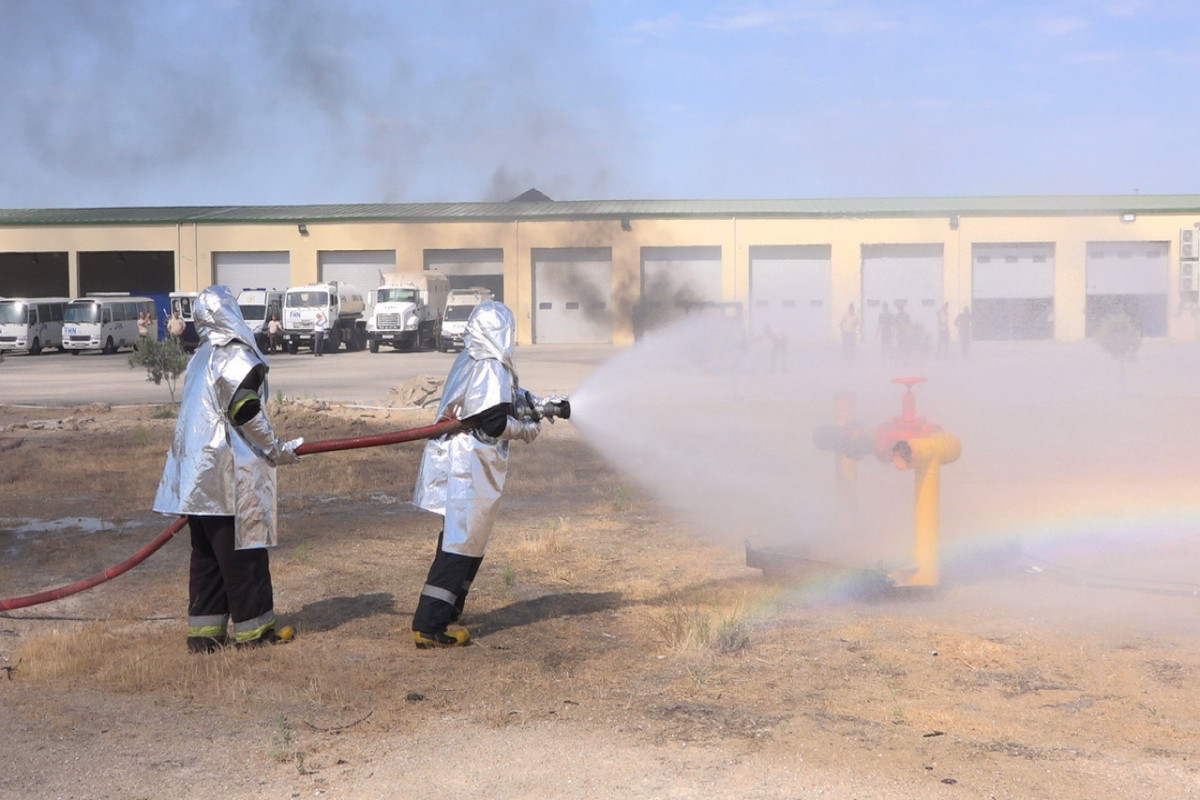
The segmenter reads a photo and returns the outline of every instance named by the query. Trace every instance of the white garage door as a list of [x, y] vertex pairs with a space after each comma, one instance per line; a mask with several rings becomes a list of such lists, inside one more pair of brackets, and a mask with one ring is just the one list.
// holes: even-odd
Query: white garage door
[[1135, 319], [1146, 336], [1165, 336], [1167, 331], [1167, 300], [1170, 278], [1168, 256], [1169, 242], [1090, 242], [1087, 247], [1087, 290], [1086, 313], [1087, 335], [1094, 335], [1098, 324], [1110, 314], [1124, 313]]
[[1168, 246], [1167, 242], [1092, 242], [1087, 245], [1087, 291], [1089, 295], [1145, 295], [1166, 293], [1169, 275], [1167, 258]]
[[476, 249], [427, 249], [424, 254], [424, 269], [437, 271], [447, 275], [451, 289], [466, 289], [478, 286], [490, 289], [497, 300], [504, 301], [503, 260], [503, 250], [499, 248], [480, 248]]
[[396, 272], [396, 255], [394, 250], [358, 250], [356, 251], [322, 251], [318, 253], [319, 273], [322, 281], [338, 280], [356, 287], [365, 293], [380, 286], [384, 275]]
[[973, 337], [982, 340], [1053, 339], [1055, 250], [1053, 243], [981, 243], [972, 246], [972, 287]]
[[[886, 302], [893, 314], [902, 305], [915, 325], [919, 325], [932, 341], [937, 339], [937, 313], [942, 303], [943, 271], [943, 249], [940, 243], [924, 244], [891, 244], [863, 245], [862, 252], [863, 331], [865, 339], [870, 340], [877, 336], [877, 322], [882, 303]], [[844, 309], [836, 309], [839, 318]]]
[[290, 285], [290, 257], [287, 251], [279, 252], [213, 252], [215, 283], [227, 285], [236, 294], [243, 289], [286, 289]]
[[612, 261], [611, 248], [535, 248], [532, 253], [534, 292], [534, 342], [539, 343], [607, 343], [612, 341]]
[[750, 321], [752, 335], [760, 336], [768, 325], [792, 341], [809, 342], [828, 341], [832, 336], [830, 303], [831, 291], [831, 247], [827, 245], [795, 245], [791, 246], [755, 246], [750, 248]]
[[721, 251], [719, 246], [695, 246], [691, 247], [646, 247], [641, 250], [642, 270], [642, 295], [637, 314], [637, 327], [639, 333], [668, 323], [685, 315], [690, 304], [723, 301]]

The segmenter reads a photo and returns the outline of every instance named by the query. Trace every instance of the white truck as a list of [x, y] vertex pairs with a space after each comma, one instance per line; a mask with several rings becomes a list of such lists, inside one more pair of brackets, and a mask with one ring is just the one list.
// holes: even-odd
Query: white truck
[[260, 288], [252, 289], [244, 288], [238, 295], [237, 301], [243, 317], [252, 330], [260, 350], [267, 352], [270, 344], [267, 334], [267, 325], [273, 316], [278, 317], [282, 326], [282, 311], [284, 292], [280, 290]]
[[452, 290], [449, 295], [438, 341], [438, 350], [445, 352], [462, 349], [464, 345], [463, 340], [467, 320], [478, 304], [485, 301], [494, 299], [493, 291], [482, 287], [473, 287], [468, 289]]
[[385, 276], [383, 284], [372, 292], [372, 312], [366, 326], [366, 334], [371, 353], [377, 353], [382, 344], [398, 349], [431, 349], [437, 345], [449, 291], [449, 280], [444, 274], [432, 271], [408, 273], [396, 273]]
[[345, 342], [347, 350], [361, 350], [366, 344], [365, 296], [357, 287], [341, 281], [333, 280], [289, 288], [284, 292], [281, 337], [289, 353], [295, 354], [301, 345], [314, 347], [314, 325], [319, 313], [325, 320], [325, 333], [323, 349], [328, 352], [336, 352], [341, 344]]

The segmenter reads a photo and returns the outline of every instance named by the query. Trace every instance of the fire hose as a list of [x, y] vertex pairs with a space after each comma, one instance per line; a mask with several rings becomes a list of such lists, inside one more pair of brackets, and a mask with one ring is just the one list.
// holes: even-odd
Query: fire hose
[[[139, 564], [159, 549], [187, 524], [187, 518], [182, 516], [177, 518], [162, 532], [134, 554], [114, 566], [69, 585], [29, 595], [0, 600], [0, 612], [13, 610], [61, 599], [94, 587], [126, 572]], [[451, 419], [442, 422], [416, 428], [370, 435], [320, 441], [302, 444], [296, 450], [296, 454], [302, 456], [317, 453], [373, 447], [439, 437], [447, 434], [456, 433], [468, 427], [463, 421]]]

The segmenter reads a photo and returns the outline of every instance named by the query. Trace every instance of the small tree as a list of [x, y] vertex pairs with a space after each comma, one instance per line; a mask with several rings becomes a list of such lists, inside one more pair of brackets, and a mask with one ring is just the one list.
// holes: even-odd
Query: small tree
[[172, 403], [175, 402], [176, 385], [179, 377], [187, 369], [188, 357], [177, 337], [172, 336], [161, 342], [149, 337], [141, 337], [136, 348], [129, 356], [130, 368], [144, 367], [147, 374], [147, 380], [159, 386], [165, 380], [169, 389]]

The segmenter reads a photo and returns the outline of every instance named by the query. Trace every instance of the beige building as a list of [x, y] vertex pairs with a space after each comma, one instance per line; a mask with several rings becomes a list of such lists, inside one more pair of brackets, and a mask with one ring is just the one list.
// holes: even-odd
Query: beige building
[[72, 296], [113, 290], [162, 295], [223, 283], [235, 288], [282, 288], [324, 280], [344, 280], [365, 290], [378, 286], [381, 275], [395, 271], [438, 270], [449, 276], [452, 287], [487, 286], [512, 307], [518, 318], [520, 343], [632, 342], [642, 331], [708, 303], [737, 311], [754, 336], [768, 325], [797, 341], [833, 341], [847, 305], [861, 309], [868, 338], [884, 305], [902, 308], [930, 332], [944, 303], [955, 317], [962, 308], [972, 308], [976, 339], [1084, 340], [1103, 317], [1120, 310], [1134, 318], [1147, 336], [1196, 340], [1200, 195], [722, 201], [529, 201], [376, 205], [0, 210], [0, 296]]

